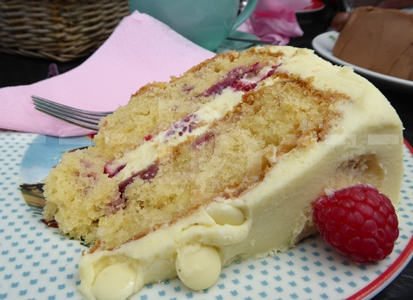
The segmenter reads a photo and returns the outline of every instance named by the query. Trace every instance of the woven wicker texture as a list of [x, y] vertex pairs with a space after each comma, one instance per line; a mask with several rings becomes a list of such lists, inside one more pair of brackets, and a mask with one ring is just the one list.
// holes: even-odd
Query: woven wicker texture
[[36, 57], [46, 58], [62, 62], [88, 55], [95, 51], [110, 35], [123, 17], [129, 14], [127, 0], [13, 0], [0, 0], [0, 52], [5, 53]]

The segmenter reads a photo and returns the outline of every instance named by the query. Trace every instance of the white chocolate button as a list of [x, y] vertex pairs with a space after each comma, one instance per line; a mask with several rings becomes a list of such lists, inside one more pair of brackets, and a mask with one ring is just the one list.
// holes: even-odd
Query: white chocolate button
[[217, 251], [214, 247], [197, 244], [195, 245], [188, 245], [179, 250], [176, 261], [176, 268], [178, 276], [183, 283], [188, 287], [194, 290], [202, 290], [210, 287], [215, 283], [219, 276], [221, 271], [221, 260]]
[[128, 264], [124, 263], [120, 263], [111, 265], [103, 269], [97, 276], [94, 282], [92, 289], [93, 293], [98, 300], [123, 300], [130, 296], [133, 292], [134, 285], [136, 278], [136, 273]]
[[207, 207], [207, 211], [210, 216], [214, 219], [217, 224], [222, 225], [226, 224], [233, 225], [241, 225], [244, 221], [245, 220], [244, 215], [241, 210], [228, 204], [224, 203], [214, 203]]

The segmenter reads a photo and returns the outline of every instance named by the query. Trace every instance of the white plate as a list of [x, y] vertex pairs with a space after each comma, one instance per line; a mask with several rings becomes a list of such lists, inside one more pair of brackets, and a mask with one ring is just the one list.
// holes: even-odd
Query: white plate
[[339, 33], [335, 31], [329, 31], [319, 35], [313, 39], [312, 44], [315, 51], [320, 55], [326, 59], [332, 62], [340, 65], [349, 66], [353, 68], [356, 72], [372, 81], [373, 83], [377, 83], [388, 87], [403, 90], [409, 92], [413, 92], [413, 81], [407, 80], [402, 79], [391, 76], [386, 75], [365, 69], [354, 65], [342, 60], [338, 58], [333, 55], [333, 49], [336, 41], [338, 37]]
[[[327, 247], [319, 237], [307, 238], [294, 249], [275, 257], [237, 262], [223, 269], [219, 280], [215, 286], [203, 292], [190, 291], [176, 279], [146, 286], [131, 299], [308, 299], [359, 299], [374, 295], [387, 285], [401, 271], [411, 258], [413, 249], [413, 203], [413, 164], [412, 149], [405, 146], [404, 151], [405, 174], [399, 211], [400, 236], [391, 255], [381, 262], [362, 267], [354, 264]], [[77, 262], [81, 256], [81, 252], [86, 249], [80, 242], [60, 236], [57, 230], [44, 225], [38, 212], [27, 206], [22, 197], [19, 187], [20, 183], [34, 183], [44, 178], [52, 166], [57, 163], [63, 151], [92, 143], [90, 139], [82, 138], [59, 139], [33, 134], [0, 132], [0, 299], [82, 299], [77, 289], [79, 282]]]

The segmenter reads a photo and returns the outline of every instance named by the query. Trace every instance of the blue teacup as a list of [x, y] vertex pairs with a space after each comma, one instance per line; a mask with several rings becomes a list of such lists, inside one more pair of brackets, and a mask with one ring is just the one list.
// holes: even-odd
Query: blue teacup
[[230, 33], [242, 24], [251, 15], [257, 4], [258, 0], [249, 0], [239, 15], [240, 4], [240, 0], [128, 0], [129, 7], [131, 12], [138, 10], [139, 12], [148, 14], [166, 24], [182, 35], [200, 46], [212, 51], [216, 50], [221, 43], [228, 37]]

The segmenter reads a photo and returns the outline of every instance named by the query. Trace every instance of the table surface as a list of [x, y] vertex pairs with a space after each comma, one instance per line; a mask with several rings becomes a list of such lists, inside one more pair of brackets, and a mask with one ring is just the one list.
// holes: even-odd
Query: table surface
[[[49, 66], [52, 62], [56, 64], [60, 73], [63, 73], [79, 65], [88, 58], [84, 57], [65, 63], [61, 63], [45, 59], [32, 58], [5, 54], [0, 54], [0, 87], [30, 84], [46, 78], [49, 72]], [[395, 108], [403, 122], [405, 128], [404, 133], [405, 139], [413, 146], [413, 122], [411, 104], [409, 106], [409, 101], [413, 101], [413, 94], [388, 88], [380, 85], [380, 83], [373, 82], [376, 86], [388, 99]], [[319, 12], [316, 18], [313, 21], [300, 24], [305, 34], [301, 37], [292, 39], [290, 45], [298, 47], [312, 48], [311, 43], [314, 37], [328, 30], [332, 16], [336, 13], [336, 9], [328, 5], [323, 11]], [[413, 299], [413, 261], [411, 261], [395, 280], [388, 285], [385, 289], [373, 298], [374, 300], [395, 299], [399, 300], [406, 299]]]

